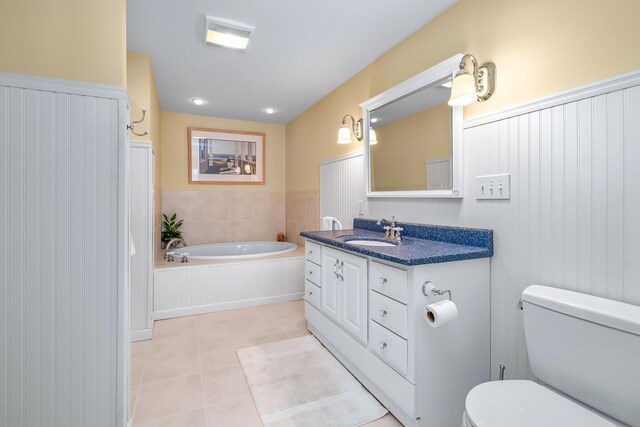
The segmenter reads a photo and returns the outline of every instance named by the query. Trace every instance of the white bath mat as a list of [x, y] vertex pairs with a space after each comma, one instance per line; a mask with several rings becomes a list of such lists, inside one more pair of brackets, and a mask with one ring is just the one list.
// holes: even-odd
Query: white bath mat
[[312, 335], [236, 350], [259, 414], [266, 427], [344, 427], [359, 426], [375, 420], [385, 415], [387, 411]]

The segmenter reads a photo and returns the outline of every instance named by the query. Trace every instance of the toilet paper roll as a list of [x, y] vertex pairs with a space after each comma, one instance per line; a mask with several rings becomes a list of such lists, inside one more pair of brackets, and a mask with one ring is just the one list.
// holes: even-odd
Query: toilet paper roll
[[436, 328], [441, 326], [456, 319], [458, 314], [457, 306], [452, 301], [444, 300], [432, 304], [426, 305], [423, 313], [425, 321], [430, 327]]

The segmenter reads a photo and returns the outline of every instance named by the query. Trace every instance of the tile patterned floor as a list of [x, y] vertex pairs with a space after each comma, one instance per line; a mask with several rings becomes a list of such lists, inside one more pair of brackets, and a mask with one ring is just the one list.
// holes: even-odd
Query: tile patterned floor
[[[134, 417], [134, 427], [243, 427], [262, 426], [235, 352], [239, 348], [292, 338], [308, 334], [302, 301], [290, 302], [159, 321], [155, 323], [153, 339], [131, 344], [131, 410]], [[389, 415], [366, 425], [370, 427], [396, 427], [401, 425], [394, 417]]]

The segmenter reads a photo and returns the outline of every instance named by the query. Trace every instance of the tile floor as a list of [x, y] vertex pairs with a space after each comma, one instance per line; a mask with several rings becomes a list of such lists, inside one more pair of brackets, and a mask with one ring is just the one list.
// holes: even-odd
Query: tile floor
[[[302, 301], [290, 302], [159, 321], [155, 323], [153, 339], [131, 344], [131, 410], [134, 417], [134, 427], [243, 427], [262, 426], [235, 352], [239, 348], [292, 338], [308, 334]], [[394, 417], [389, 415], [366, 425], [370, 427], [392, 427], [401, 425]]]

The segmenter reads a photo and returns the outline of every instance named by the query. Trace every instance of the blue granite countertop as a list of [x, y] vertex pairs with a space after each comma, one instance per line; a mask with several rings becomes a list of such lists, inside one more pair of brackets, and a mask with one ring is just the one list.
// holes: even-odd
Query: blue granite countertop
[[299, 233], [303, 237], [332, 246], [350, 251], [404, 265], [418, 265], [488, 257], [493, 256], [493, 230], [482, 229], [403, 223], [396, 224], [404, 228], [402, 240], [392, 247], [350, 245], [349, 240], [376, 240], [392, 242], [384, 239], [384, 233], [381, 225], [377, 225], [375, 220], [354, 218], [354, 229], [348, 230], [326, 231], [307, 231]]

